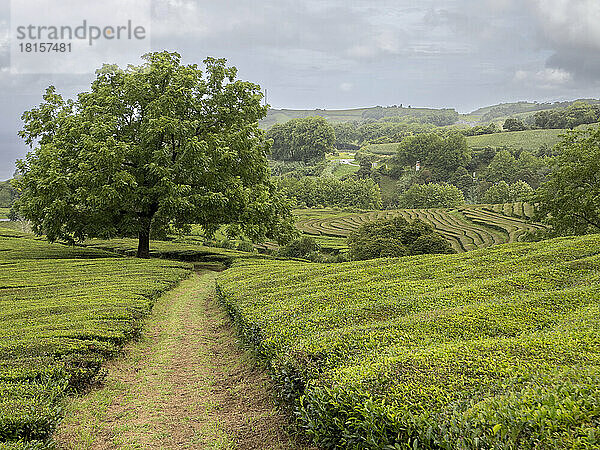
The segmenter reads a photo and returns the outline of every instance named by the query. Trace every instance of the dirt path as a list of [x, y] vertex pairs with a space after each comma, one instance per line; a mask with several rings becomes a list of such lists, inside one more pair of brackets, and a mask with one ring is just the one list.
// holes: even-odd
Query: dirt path
[[108, 376], [103, 387], [70, 402], [67, 415], [56, 435], [60, 448], [79, 449], [142, 448], [151, 449], [230, 449], [286, 449], [299, 448], [285, 433], [286, 421], [282, 414], [276, 410], [266, 376], [258, 370], [249, 356], [241, 351], [228, 319], [214, 298], [214, 272], [205, 269], [197, 272], [175, 289], [161, 298], [154, 308], [143, 339], [126, 348], [126, 357], [110, 363]]

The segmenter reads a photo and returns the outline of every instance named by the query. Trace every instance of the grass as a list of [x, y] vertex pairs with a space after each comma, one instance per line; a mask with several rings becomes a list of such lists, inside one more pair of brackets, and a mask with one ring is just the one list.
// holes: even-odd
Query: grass
[[395, 155], [398, 151], [399, 143], [387, 143], [385, 144], [371, 144], [367, 145], [360, 150], [364, 152], [371, 153], [377, 155], [390, 156]]
[[159, 299], [146, 323], [141, 338], [126, 347], [125, 357], [110, 363], [109, 374], [102, 387], [68, 402], [66, 417], [55, 436], [61, 448], [191, 448], [214, 449], [260, 448], [266, 440], [270, 448], [295, 448], [283, 431], [287, 418], [275, 408], [273, 400], [268, 393], [268, 377], [254, 367], [256, 362], [248, 353], [240, 351], [235, 335], [227, 316], [214, 298], [216, 272], [203, 265], [196, 273]]
[[301, 426], [324, 448], [541, 448], [598, 448], [600, 444], [600, 292], [600, 234], [575, 238], [563, 238], [537, 243], [515, 243], [456, 255], [432, 255], [329, 265], [279, 261], [249, 262], [233, 266], [218, 277], [218, 287], [222, 301], [257, 354], [266, 361], [282, 397], [292, 405]]
[[[514, 149], [522, 149], [535, 152], [544, 144], [552, 147], [560, 141], [560, 136], [566, 133], [567, 130], [561, 129], [549, 129], [547, 130], [530, 130], [514, 132], [506, 132], [467, 137], [467, 142], [470, 148], [483, 148], [487, 147], [498, 148], [504, 147]], [[378, 155], [392, 156], [397, 153], [399, 143], [392, 143], [388, 144], [372, 144], [363, 148], [364, 151]]]
[[9, 211], [10, 213], [10, 208], [2, 207], [0, 207], [0, 219], [7, 219], [8, 217]]
[[0, 316], [3, 326], [0, 330], [0, 440], [5, 447], [19, 447], [18, 441], [45, 441], [61, 418], [61, 404], [64, 396], [84, 387], [101, 373], [101, 364], [107, 358], [117, 355], [124, 343], [139, 333], [140, 319], [148, 312], [157, 297], [190, 273], [189, 264], [160, 260], [139, 260], [127, 258], [97, 249], [50, 244], [14, 230], [0, 228], [0, 263], [4, 269], [0, 273]]
[[346, 164], [335, 164], [334, 169], [333, 167], [332, 175], [337, 178], [341, 178], [347, 175], [353, 174], [357, 172], [359, 170], [359, 166]]
[[[540, 130], [529, 130], [513, 132], [504, 132], [475, 136], [466, 137], [469, 147], [474, 148], [483, 148], [487, 147], [498, 148], [522, 149], [534, 152], [538, 150], [541, 145], [554, 146], [561, 140], [560, 136], [565, 134], [569, 130], [563, 129], [544, 129]], [[361, 151], [382, 156], [391, 156], [396, 154], [399, 143], [391, 143], [387, 144], [371, 144], [362, 148]], [[598, 126], [598, 124], [582, 125], [576, 128], [580, 130]]]

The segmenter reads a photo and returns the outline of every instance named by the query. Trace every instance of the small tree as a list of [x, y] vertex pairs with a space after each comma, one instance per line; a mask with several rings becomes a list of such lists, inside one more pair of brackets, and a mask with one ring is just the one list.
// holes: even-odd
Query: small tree
[[528, 129], [525, 125], [521, 120], [513, 118], [510, 118], [506, 119], [503, 125], [503, 129], [507, 131], [522, 131]]
[[600, 128], [591, 131], [569, 132], [556, 147], [558, 154], [551, 162], [551, 171], [547, 181], [536, 191], [535, 200], [538, 204], [537, 219], [551, 225], [555, 234], [564, 235], [594, 233], [600, 232]]
[[455, 253], [448, 241], [434, 231], [431, 226], [417, 219], [411, 222], [398, 216], [391, 219], [381, 219], [363, 224], [347, 238], [350, 249], [350, 257], [354, 260], [362, 260], [383, 257], [396, 257], [428, 253]]
[[534, 191], [532, 187], [526, 182], [522, 180], [518, 180], [510, 186], [510, 202], [525, 202], [530, 201], [533, 195]]
[[496, 204], [500, 204], [510, 202], [511, 196], [511, 192], [510, 185], [504, 181], [501, 181], [491, 186], [485, 193], [482, 199], [483, 203]]
[[106, 65], [98, 71], [89, 91], [79, 94], [75, 100], [65, 100], [50, 86], [41, 105], [23, 114], [25, 125], [21, 135], [35, 150], [17, 164], [21, 177], [15, 182], [22, 195], [17, 203], [22, 215], [31, 221], [35, 232], [46, 235], [49, 240], [63, 239], [73, 241], [93, 237], [134, 236], [139, 238], [137, 257], [148, 257], [150, 234], [167, 232], [170, 228], [185, 229], [188, 223], [201, 224], [209, 235], [224, 223], [255, 240], [284, 237], [291, 229], [291, 215], [285, 199], [279, 195], [271, 181], [266, 158], [269, 148], [257, 121], [266, 115], [267, 108], [261, 105], [262, 94], [258, 85], [236, 79], [237, 70], [222, 59], [206, 58], [204, 72], [195, 65], [183, 66], [177, 53], [161, 52], [144, 55], [145, 64], [121, 69], [114, 65]]
[[296, 161], [302, 161], [308, 163], [313, 163], [324, 159], [326, 154], [333, 151], [336, 140], [334, 129], [323, 117], [309, 117], [302, 119], [293, 119], [283, 124], [278, 124], [272, 127], [268, 132], [267, 136], [273, 140], [272, 149], [272, 158], [277, 160]]

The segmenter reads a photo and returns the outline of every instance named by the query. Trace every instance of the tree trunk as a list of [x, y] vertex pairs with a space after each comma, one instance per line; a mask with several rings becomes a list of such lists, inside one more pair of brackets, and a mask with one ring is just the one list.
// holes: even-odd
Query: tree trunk
[[146, 230], [140, 231], [139, 236], [137, 255], [138, 258], [150, 258], [149, 249], [150, 229]]
[[150, 205], [149, 210], [144, 213], [140, 214], [139, 218], [139, 222], [140, 228], [137, 255], [138, 258], [150, 258], [149, 247], [149, 243], [153, 216], [154, 216], [158, 209], [158, 204], [155, 202]]

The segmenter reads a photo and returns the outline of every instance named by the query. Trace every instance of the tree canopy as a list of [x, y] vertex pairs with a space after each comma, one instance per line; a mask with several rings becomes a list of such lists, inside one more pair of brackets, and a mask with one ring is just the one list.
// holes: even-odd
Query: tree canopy
[[122, 69], [115, 65], [105, 65], [98, 71], [89, 91], [81, 93], [74, 99], [63, 99], [52, 85], [48, 88], [40, 105], [23, 114], [24, 128], [20, 134], [34, 150], [18, 163], [19, 178], [16, 183], [21, 195], [17, 205], [22, 215], [32, 222], [33, 230], [51, 240], [62, 239], [72, 241], [95, 237], [134, 236], [139, 238], [138, 257], [149, 257], [149, 235], [159, 235], [173, 229], [185, 229], [189, 223], [201, 224], [209, 235], [224, 224], [254, 240], [282, 237], [291, 229], [291, 214], [286, 202], [271, 181], [266, 157], [269, 146], [257, 122], [266, 115], [267, 108], [261, 105], [262, 94], [258, 85], [236, 79], [237, 68], [227, 67], [224, 59], [206, 58], [203, 71], [196, 64], [182, 65], [179, 54], [166, 52], [146, 53], [143, 65]]
[[303, 177], [299, 179], [289, 177], [280, 179], [279, 184], [281, 190], [289, 197], [295, 200], [297, 206], [308, 207], [351, 207], [365, 209], [378, 209], [382, 207], [381, 192], [379, 186], [371, 179], [360, 179], [352, 177], [342, 180], [331, 177]]
[[273, 140], [271, 157], [276, 160], [292, 161], [317, 162], [325, 158], [326, 153], [333, 151], [336, 140], [334, 129], [323, 117], [309, 117], [302, 119], [293, 119], [285, 123], [274, 125], [268, 132], [267, 137]]
[[558, 154], [550, 163], [550, 173], [546, 182], [542, 184], [536, 192], [535, 200], [538, 204], [537, 218], [551, 225], [555, 234], [560, 235], [575, 235], [600, 232], [600, 128], [591, 131], [569, 132], [556, 147]]
[[466, 166], [471, 159], [471, 151], [467, 144], [466, 139], [462, 134], [451, 134], [445, 138], [433, 133], [421, 134], [404, 139], [399, 146], [395, 161], [402, 166], [409, 166], [414, 167], [418, 160], [422, 167], [431, 171], [435, 181], [447, 181], [458, 168]]
[[503, 125], [503, 129], [507, 131], [522, 131], [527, 129], [527, 127], [521, 120], [514, 118], [507, 118], [504, 123]]
[[552, 128], [556, 129], [565, 128], [574, 128], [579, 125], [595, 123], [600, 121], [600, 105], [590, 105], [589, 103], [578, 101], [566, 108], [560, 108], [537, 112], [533, 117], [534, 125], [539, 128]]
[[415, 184], [408, 189], [405, 193], [401, 195], [400, 203], [400, 207], [405, 208], [453, 208], [464, 204], [464, 198], [463, 194], [456, 186], [447, 184], [444, 185], [431, 183], [421, 185]]

